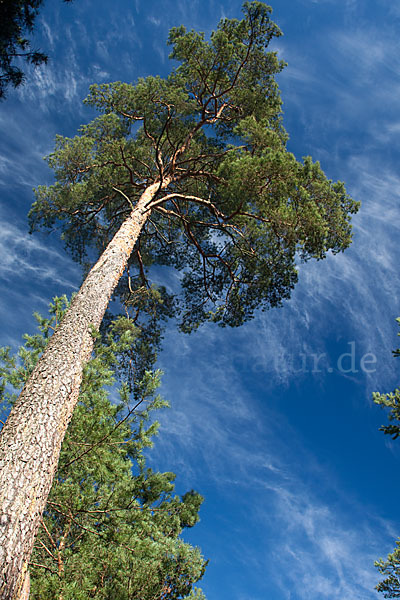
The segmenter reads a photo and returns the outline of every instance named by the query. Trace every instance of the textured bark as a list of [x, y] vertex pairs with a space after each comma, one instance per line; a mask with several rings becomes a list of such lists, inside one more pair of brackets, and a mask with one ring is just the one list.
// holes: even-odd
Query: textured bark
[[27, 568], [35, 537], [57, 466], [61, 444], [78, 398], [84, 364], [89, 360], [93, 347], [92, 327], [98, 330], [113, 291], [125, 268], [136, 241], [147, 218], [146, 206], [159, 189], [159, 184], [155, 183], [148, 187], [141, 197], [129, 218], [125, 221], [87, 277], [22, 391], [1, 433], [0, 446], [0, 600], [16, 600], [22, 596]]
[[18, 599], [19, 600], [29, 600], [30, 592], [30, 577], [29, 570], [27, 570], [22, 589], [21, 593]]

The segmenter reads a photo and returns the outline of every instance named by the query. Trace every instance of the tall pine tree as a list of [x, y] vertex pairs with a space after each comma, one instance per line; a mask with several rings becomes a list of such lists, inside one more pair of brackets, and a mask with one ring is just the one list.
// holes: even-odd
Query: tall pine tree
[[170, 32], [171, 57], [179, 64], [167, 78], [147, 77], [132, 85], [117, 83], [92, 87], [87, 101], [102, 113], [73, 139], [59, 137], [49, 161], [57, 176], [55, 185], [39, 189], [31, 214], [33, 226], [61, 226], [66, 244], [78, 258], [94, 258], [93, 251], [101, 254], [39, 361], [3, 429], [0, 441], [0, 500], [5, 508], [4, 525], [0, 533], [0, 546], [4, 549], [0, 567], [0, 600], [9, 599], [21, 583], [20, 575], [29, 557], [35, 535], [57, 465], [62, 440], [78, 398], [83, 366], [89, 359], [93, 348], [92, 329], [98, 330], [113, 291], [128, 265], [133, 299], [140, 287], [149, 285], [146, 267], [151, 264], [166, 264], [180, 270], [183, 290], [182, 329], [190, 330], [206, 319], [234, 327], [252, 317], [255, 309], [276, 306], [289, 296], [297, 280], [297, 261], [324, 258], [328, 251], [339, 252], [347, 248], [351, 240], [350, 218], [359, 206], [346, 194], [343, 184], [329, 182], [318, 164], [308, 158], [300, 163], [286, 148], [287, 136], [281, 124], [279, 91], [274, 77], [285, 66], [267, 46], [282, 33], [270, 18], [271, 8], [256, 1], [244, 3], [244, 19], [222, 20], [208, 42], [202, 34], [178, 26]]

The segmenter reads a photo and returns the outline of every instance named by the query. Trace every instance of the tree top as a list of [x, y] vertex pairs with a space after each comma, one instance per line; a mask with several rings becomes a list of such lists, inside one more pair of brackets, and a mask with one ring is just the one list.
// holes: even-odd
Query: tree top
[[172, 29], [167, 43], [173, 48], [169, 57], [178, 63], [165, 78], [150, 76], [131, 84], [119, 82], [92, 86], [86, 102], [100, 111], [100, 116], [81, 128], [76, 138], [57, 137], [55, 151], [47, 158], [56, 175], [55, 185], [38, 188], [30, 215], [32, 227], [60, 228], [67, 247], [78, 261], [91, 260], [102, 250], [135, 207], [141, 195], [150, 185], [158, 184], [157, 191], [147, 207], [148, 217], [130, 260], [129, 286], [149, 286], [155, 270], [150, 265], [172, 266], [178, 270], [183, 293], [180, 298], [182, 328], [188, 331], [206, 319], [236, 327], [252, 316], [255, 309], [280, 305], [290, 294], [297, 280], [297, 262], [324, 258], [329, 251], [336, 253], [346, 249], [351, 241], [351, 215], [357, 211], [359, 205], [348, 196], [342, 183], [328, 180], [318, 164], [307, 157], [301, 163], [286, 149], [287, 135], [282, 125], [281, 100], [275, 76], [286, 66], [269, 47], [270, 42], [282, 33], [270, 18], [271, 8], [261, 2], [246, 2], [243, 7], [244, 19], [223, 19], [207, 41], [204, 34], [178, 27]]

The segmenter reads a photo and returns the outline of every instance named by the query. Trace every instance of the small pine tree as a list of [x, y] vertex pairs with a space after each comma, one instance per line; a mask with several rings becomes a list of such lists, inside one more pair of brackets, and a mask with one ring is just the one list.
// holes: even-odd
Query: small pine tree
[[[184, 527], [192, 527], [198, 520], [198, 512], [203, 499], [198, 493], [190, 491], [181, 498], [174, 494], [174, 473], [157, 473], [145, 465], [144, 449], [151, 447], [158, 427], [157, 422], [148, 420], [153, 410], [167, 405], [156, 393], [160, 372], [126, 370], [132, 350], [148, 348], [138, 327], [126, 318], [119, 317], [110, 321], [102, 336], [97, 334], [93, 359], [85, 367], [79, 400], [62, 446], [58, 468], [36, 540], [30, 563], [31, 585], [31, 600], [70, 600], [106, 599], [121, 600], [161, 600], [184, 598], [203, 598], [200, 591], [192, 591], [192, 586], [203, 575], [206, 564], [199, 550], [184, 542], [180, 536]], [[36, 315], [41, 333], [25, 336], [25, 343], [16, 356], [12, 356], [9, 349], [2, 349], [2, 397], [6, 404], [13, 404], [17, 392], [26, 380], [49, 340], [49, 334], [61, 319], [67, 304], [66, 297], [56, 299], [50, 308], [50, 319]]]
[[[378, 591], [383, 593], [385, 598], [400, 598], [400, 540], [396, 542], [396, 548], [390, 553], [385, 561], [381, 559], [374, 564], [385, 578], [375, 587]], [[389, 409], [388, 419], [390, 424], [382, 426], [380, 430], [396, 439], [400, 434], [400, 387], [391, 392], [382, 394], [377, 392], [373, 394], [373, 399], [376, 404]], [[392, 352], [395, 357], [400, 357], [400, 347]], [[400, 326], [400, 317], [397, 320]]]

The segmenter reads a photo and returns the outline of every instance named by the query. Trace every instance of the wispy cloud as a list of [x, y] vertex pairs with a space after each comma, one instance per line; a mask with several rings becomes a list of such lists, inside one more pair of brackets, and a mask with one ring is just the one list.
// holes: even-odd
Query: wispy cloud
[[49, 280], [70, 290], [76, 288], [78, 268], [74, 266], [66, 256], [39, 241], [35, 236], [23, 232], [17, 227], [5, 221], [0, 212], [0, 254], [2, 258], [0, 265], [0, 277], [6, 280], [30, 277], [34, 286], [40, 281]]
[[79, 270], [67, 256], [41, 241], [34, 235], [30, 235], [18, 225], [11, 224], [2, 210], [0, 214], [0, 279], [2, 283], [3, 293], [0, 298], [1, 345], [19, 346], [21, 339], [21, 335], [26, 331], [32, 331], [34, 327], [32, 313], [36, 310], [46, 312], [48, 304], [55, 295], [65, 294], [69, 295], [79, 287], [80, 277]]
[[[275, 592], [262, 597], [316, 600], [371, 600], [377, 597], [373, 590], [377, 578], [372, 561], [391, 549], [399, 525], [375, 515], [381, 510], [352, 496], [351, 485], [337, 475], [335, 459], [324, 456], [302, 431], [301, 421], [325, 428], [327, 393], [340, 395], [325, 376], [328, 368], [354, 339], [358, 357], [369, 350], [377, 355], [377, 371], [372, 374], [345, 374], [360, 391], [357, 402], [369, 402], [371, 388], [388, 389], [395, 376], [389, 352], [397, 340], [394, 320], [399, 308], [398, 240], [399, 236], [398, 201], [400, 182], [397, 165], [390, 157], [390, 147], [400, 131], [398, 112], [399, 41], [391, 28], [384, 35], [370, 18], [367, 23], [362, 3], [348, 0], [342, 21], [322, 22], [312, 37], [287, 36], [275, 46], [290, 65], [279, 77], [292, 138], [290, 147], [299, 157], [308, 153], [320, 159], [330, 178], [344, 178], [352, 195], [364, 203], [355, 221], [355, 245], [343, 255], [301, 266], [299, 284], [285, 308], [264, 313], [240, 329], [228, 332], [208, 325], [188, 339], [170, 328], [159, 366], [165, 367], [163, 391], [173, 407], [159, 415], [162, 424], [161, 435], [151, 456], [157, 468], [178, 472], [178, 489], [196, 487], [206, 496], [203, 536], [206, 543], [212, 538], [211, 559], [219, 564], [220, 573], [240, 573], [247, 584], [225, 592], [225, 597], [254, 598], [248, 590], [252, 580], [257, 580], [259, 590], [273, 585]], [[127, 3], [123, 20], [118, 10], [106, 12], [82, 3], [74, 3], [65, 24], [55, 18], [43, 21], [46, 42], [60, 50], [48, 66], [29, 74], [27, 85], [14, 95], [16, 103], [0, 121], [4, 144], [0, 173], [6, 205], [28, 208], [31, 187], [52, 179], [40, 157], [49, 152], [55, 132], [73, 135], [78, 125], [89, 117], [80, 103], [90, 83], [113, 79], [132, 80], [138, 76], [162, 71], [167, 49], [163, 46], [169, 27], [182, 23], [209, 33], [220, 16], [240, 16], [240, 2], [228, 4], [182, 0], [174, 4], [163, 0], [153, 3]], [[0, 212], [0, 275], [7, 293], [0, 298], [3, 341], [14, 344], [14, 334], [32, 328], [31, 311], [45, 308], [51, 294], [73, 290], [81, 275], [56, 245], [52, 250], [40, 237], [29, 237], [21, 225]], [[312, 416], [306, 385], [312, 377], [323, 408], [319, 417]], [[302, 372], [301, 356], [326, 355], [319, 373]], [[334, 0], [301, 0], [296, 8], [308, 6], [310, 15], [329, 10]], [[301, 403], [298, 430], [288, 416], [291, 401]], [[287, 25], [293, 25], [293, 13], [287, 10]], [[396, 15], [396, 3], [384, 1]], [[292, 401], [290, 395], [296, 386], [299, 391]], [[343, 408], [343, 424], [350, 413]]]
[[156, 17], [152, 15], [151, 14], [148, 18], [148, 21], [152, 24], [157, 27], [160, 26], [161, 22], [161, 19]]
[[[356, 504], [348, 504], [333, 511], [329, 504], [321, 502], [310, 488], [306, 490], [301, 481], [297, 481], [295, 493], [283, 488], [275, 490], [277, 498], [276, 507], [281, 534], [275, 539], [276, 543], [274, 557], [281, 567], [276, 570], [287, 575], [280, 582], [281, 589], [294, 589], [298, 598], [322, 598], [342, 600], [362, 600], [379, 597], [373, 590], [378, 580], [378, 575], [373, 568], [373, 563], [384, 546], [384, 537], [380, 533], [382, 524], [370, 515], [362, 515], [362, 507]], [[353, 525], [348, 522], [349, 512], [354, 516]], [[353, 527], [355, 519], [358, 527]]]
[[[220, 489], [224, 496], [229, 498], [230, 525], [221, 541], [213, 540], [214, 559], [235, 569], [238, 573], [251, 571], [252, 580], [265, 587], [266, 581], [277, 586], [282, 597], [303, 599], [371, 600], [378, 597], [374, 590], [378, 578], [372, 563], [390, 544], [395, 528], [391, 523], [375, 516], [368, 507], [342, 490], [336, 475], [305, 448], [304, 443], [282, 414], [264, 405], [261, 410], [252, 394], [246, 390], [232, 365], [223, 354], [215, 365], [207, 364], [206, 355], [215, 340], [209, 330], [197, 344], [175, 349], [174, 344], [168, 356], [164, 392], [172, 402], [172, 408], [161, 416], [162, 430], [153, 455], [158, 466], [168, 466], [179, 473], [180, 485], [198, 485], [200, 490]], [[177, 365], [178, 380], [171, 376], [173, 364]], [[219, 509], [207, 497], [210, 512]], [[225, 555], [229, 546], [229, 560]], [[190, 372], [185, 366], [190, 363]]]

